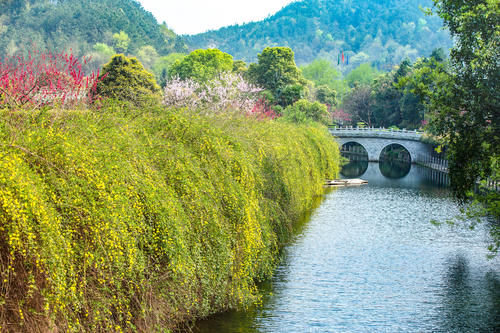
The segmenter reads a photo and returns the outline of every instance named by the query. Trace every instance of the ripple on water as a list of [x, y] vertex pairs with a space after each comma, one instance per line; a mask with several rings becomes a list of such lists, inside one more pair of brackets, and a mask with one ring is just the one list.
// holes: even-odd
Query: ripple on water
[[445, 226], [437, 227], [429, 222], [433, 219], [443, 222], [459, 213], [458, 206], [442, 191], [430, 188], [392, 186], [392, 180], [390, 186], [372, 186], [345, 188], [328, 194], [321, 206], [316, 210], [299, 236], [285, 249], [282, 262], [268, 287], [263, 288], [264, 292], [272, 292], [261, 307], [217, 317], [197, 327], [200, 332], [469, 332], [496, 332], [500, 327], [500, 259], [486, 260], [486, 247], [489, 237], [486, 224], [481, 224], [473, 231]]

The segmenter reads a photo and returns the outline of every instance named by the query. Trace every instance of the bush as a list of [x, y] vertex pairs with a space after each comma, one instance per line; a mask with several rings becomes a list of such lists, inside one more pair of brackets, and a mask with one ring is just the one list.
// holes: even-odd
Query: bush
[[292, 84], [294, 85], [289, 85], [285, 86], [283, 90], [279, 93], [279, 105], [283, 107], [287, 106], [292, 105], [299, 100], [305, 98], [307, 89], [304, 85], [298, 84]]
[[325, 85], [321, 85], [317, 87], [315, 95], [316, 95], [316, 99], [321, 103], [329, 106], [332, 108], [336, 106], [337, 104], [337, 95], [336, 91]]
[[140, 62], [135, 58], [129, 58], [121, 54], [114, 56], [109, 63], [105, 64], [96, 89], [97, 94], [103, 97], [116, 99], [122, 101], [127, 101], [137, 106], [143, 105], [146, 103], [159, 103], [161, 99], [161, 89], [157, 84], [152, 74], [146, 71]]
[[323, 124], [327, 124], [330, 122], [329, 115], [326, 105], [322, 104], [318, 102], [311, 102], [305, 99], [301, 99], [290, 106], [286, 107], [283, 112], [283, 116], [286, 120], [297, 123], [304, 123], [308, 121], [314, 121], [319, 122]]
[[246, 305], [257, 299], [255, 281], [269, 278], [277, 262], [279, 249], [290, 236], [293, 224], [304, 211], [311, 208], [315, 197], [322, 193], [324, 178], [334, 178], [338, 172], [338, 147], [324, 127], [255, 120], [246, 117], [234, 118], [189, 116], [172, 110], [148, 109], [98, 112], [78, 111], [49, 111], [33, 117], [30, 113], [0, 113], [0, 169], [0, 276], [3, 286], [0, 290], [0, 327], [13, 331], [163, 331], [174, 328], [180, 322], [209, 315], [215, 312]]

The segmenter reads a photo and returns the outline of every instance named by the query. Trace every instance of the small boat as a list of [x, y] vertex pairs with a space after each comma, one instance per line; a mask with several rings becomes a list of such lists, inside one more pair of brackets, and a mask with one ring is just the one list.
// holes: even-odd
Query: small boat
[[326, 180], [325, 185], [326, 186], [358, 186], [366, 184], [368, 184], [368, 181], [361, 179], [336, 179], [334, 180]]

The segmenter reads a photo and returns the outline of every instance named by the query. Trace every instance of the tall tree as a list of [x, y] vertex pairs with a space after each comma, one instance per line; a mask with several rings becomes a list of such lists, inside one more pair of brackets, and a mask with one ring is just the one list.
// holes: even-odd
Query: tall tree
[[247, 73], [248, 77], [256, 84], [263, 87], [271, 92], [274, 96], [276, 100], [281, 100], [282, 95], [292, 89], [288, 86], [305, 86], [307, 81], [303, 76], [300, 70], [295, 63], [293, 51], [287, 47], [267, 47], [258, 56], [258, 64], [253, 63], [249, 67]]
[[362, 122], [371, 127], [373, 120], [373, 111], [372, 106], [373, 102], [372, 97], [371, 87], [367, 85], [358, 85], [353, 88], [346, 96], [343, 101], [343, 108], [347, 113], [351, 115], [352, 121], [357, 122]]
[[233, 69], [233, 60], [232, 56], [217, 49], [208, 49], [204, 50], [200, 49], [192, 52], [181, 60], [178, 60], [170, 67], [168, 75], [171, 77], [178, 77], [183, 80], [189, 78], [201, 82], [205, 82], [214, 78], [219, 74], [223, 72], [231, 72]]
[[346, 81], [349, 86], [353, 87], [360, 84], [370, 84], [373, 80], [376, 77], [381, 73], [370, 64], [366, 63], [362, 64], [355, 69], [350, 72], [346, 77]]
[[328, 86], [334, 89], [337, 82], [341, 77], [341, 74], [335, 68], [332, 62], [325, 59], [317, 59], [309, 64], [301, 67], [302, 72], [305, 78], [309, 80], [314, 82], [317, 86], [324, 85]]
[[457, 197], [464, 200], [478, 179], [492, 175], [492, 163], [500, 159], [500, 96], [499, 92], [500, 72], [500, 2], [496, 0], [434, 0], [437, 12], [457, 42], [450, 55], [452, 69], [447, 86], [439, 88], [432, 97], [431, 106], [435, 114], [435, 125], [439, 133], [448, 138], [449, 146], [450, 172], [452, 188]]

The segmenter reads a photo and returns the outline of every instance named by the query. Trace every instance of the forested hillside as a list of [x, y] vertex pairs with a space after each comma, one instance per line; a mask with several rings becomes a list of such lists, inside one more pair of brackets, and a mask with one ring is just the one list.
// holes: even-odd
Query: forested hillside
[[109, 55], [115, 51], [133, 54], [138, 54], [141, 50], [145, 53], [164, 55], [173, 52], [185, 51], [185, 45], [180, 37], [176, 35], [164, 25], [159, 25], [153, 15], [143, 9], [139, 3], [134, 0], [2, 0], [0, 4], [0, 54], [9, 55], [29, 49], [48, 50], [55, 52], [72, 50], [75, 55], [87, 55], [92, 54], [98, 58], [109, 59]]
[[236, 25], [197, 35], [187, 37], [187, 42], [191, 49], [212, 47], [231, 54], [236, 58], [251, 62], [256, 60], [257, 53], [268, 46], [290, 46], [294, 51], [297, 64], [308, 63], [317, 58], [325, 58], [337, 63], [339, 54], [344, 50], [345, 58], [349, 57], [349, 64], [343, 63], [342, 70], [348, 70], [356, 67], [362, 63], [371, 62], [380, 69], [388, 69], [407, 57], [413, 60], [422, 55], [429, 55], [436, 47], [451, 48], [451, 42], [448, 32], [442, 30], [441, 18], [425, 16], [419, 7], [432, 7], [432, 0], [304, 0], [290, 4], [274, 15], [262, 21], [241, 25]]

